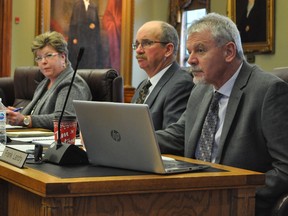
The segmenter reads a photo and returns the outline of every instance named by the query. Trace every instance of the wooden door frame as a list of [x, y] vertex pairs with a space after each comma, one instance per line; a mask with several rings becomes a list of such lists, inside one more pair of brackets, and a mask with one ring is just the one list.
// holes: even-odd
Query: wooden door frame
[[0, 77], [9, 77], [11, 73], [11, 54], [12, 34], [12, 8], [13, 0], [0, 0]]

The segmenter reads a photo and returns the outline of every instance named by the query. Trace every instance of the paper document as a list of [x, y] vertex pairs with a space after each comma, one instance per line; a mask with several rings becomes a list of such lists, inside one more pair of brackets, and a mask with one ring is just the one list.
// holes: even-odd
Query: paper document
[[38, 144], [42, 145], [46, 146], [45, 145], [49, 146], [50, 145], [55, 141], [54, 136], [50, 136], [46, 137], [39, 137], [32, 139], [31, 143], [32, 142], [34, 144]]
[[21, 129], [24, 127], [22, 126], [14, 126], [7, 124], [6, 123], [6, 128], [7, 130], [12, 129]]
[[[39, 137], [24, 137], [12, 138], [12, 140], [24, 142], [35, 144], [39, 144], [44, 146], [48, 146], [52, 144], [54, 141], [54, 134], [53, 136]], [[80, 138], [76, 138], [75, 141], [75, 145], [81, 146], [82, 144], [81, 145], [81, 140]]]
[[6, 145], [9, 146], [11, 148], [12, 148], [16, 149], [20, 151], [27, 152], [29, 150], [34, 150], [34, 147], [36, 147], [32, 144], [28, 144], [30, 145]]
[[7, 145], [4, 145], [0, 143], [0, 156], [1, 156], [6, 146]]
[[30, 130], [28, 131], [24, 130], [22, 131], [7, 131], [7, 136], [11, 137], [9, 138], [22, 137], [31, 137], [38, 136], [36, 137], [50, 136], [54, 135], [54, 132], [50, 131], [44, 131], [38, 130], [40, 131], [34, 130]]

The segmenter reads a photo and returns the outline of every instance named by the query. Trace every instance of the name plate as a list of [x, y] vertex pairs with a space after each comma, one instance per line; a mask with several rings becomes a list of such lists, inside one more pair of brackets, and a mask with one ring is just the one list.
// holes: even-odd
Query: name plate
[[1, 154], [0, 160], [8, 163], [20, 168], [22, 168], [28, 156], [28, 153], [23, 152], [13, 148], [6, 146], [4, 150], [2, 156]]

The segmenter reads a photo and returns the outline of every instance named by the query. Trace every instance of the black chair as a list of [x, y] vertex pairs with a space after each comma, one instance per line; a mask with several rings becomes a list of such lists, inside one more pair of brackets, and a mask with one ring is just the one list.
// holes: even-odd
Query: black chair
[[104, 101], [119, 102], [123, 102], [124, 100], [124, 92], [123, 81], [122, 77], [117, 74], [116, 70], [112, 69], [79, 69], [77, 72], [87, 83], [90, 88], [90, 89], [92, 96], [92, 100], [95, 101]]
[[277, 67], [279, 68], [274, 68], [272, 72], [272, 74], [273, 74], [282, 79], [286, 82], [288, 83], [288, 67]]
[[[23, 66], [15, 68], [14, 77], [0, 77], [0, 89], [2, 89], [4, 93], [5, 101], [4, 105], [9, 106], [19, 107], [21, 106], [25, 107], [32, 99], [35, 90], [40, 81], [44, 78], [38, 67], [34, 66]], [[124, 94], [123, 81], [122, 77], [118, 75], [117, 71], [113, 69], [79, 69], [77, 73], [85, 80], [90, 88], [92, 95], [94, 101], [100, 101], [123, 102], [124, 100]]]

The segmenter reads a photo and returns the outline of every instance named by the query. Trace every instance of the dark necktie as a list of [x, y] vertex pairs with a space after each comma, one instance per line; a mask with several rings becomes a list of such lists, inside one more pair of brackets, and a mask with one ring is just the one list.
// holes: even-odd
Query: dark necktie
[[146, 83], [139, 92], [139, 95], [137, 99], [136, 98], [136, 103], [139, 104], [143, 104], [145, 100], [145, 99], [149, 92], [149, 87], [152, 85], [149, 79], [148, 81], [147, 79]]
[[218, 121], [219, 101], [222, 96], [222, 94], [218, 92], [215, 92], [209, 107], [209, 109], [204, 122], [198, 145], [198, 148], [196, 152], [196, 159], [197, 159], [210, 162], [213, 148], [214, 139], [216, 131]]

